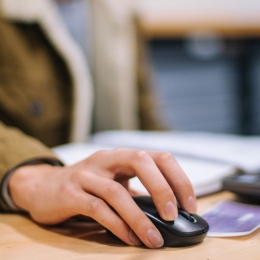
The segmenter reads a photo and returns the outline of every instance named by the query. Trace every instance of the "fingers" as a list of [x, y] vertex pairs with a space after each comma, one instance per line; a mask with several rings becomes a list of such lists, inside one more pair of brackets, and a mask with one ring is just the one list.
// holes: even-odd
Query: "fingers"
[[185, 174], [174, 158], [169, 153], [161, 152], [150, 152], [125, 149], [117, 149], [112, 151], [106, 151], [106, 155], [107, 159], [104, 166], [113, 171], [118, 175], [127, 175], [130, 177], [137, 175], [140, 180], [146, 188], [153, 198], [155, 204], [162, 218], [166, 220], [174, 220], [177, 216], [176, 197], [182, 207], [191, 213], [196, 213], [196, 201], [192, 187], [190, 182]]
[[94, 219], [103, 226], [109, 230], [128, 245], [137, 246], [142, 244], [142, 242], [136, 235], [123, 219], [103, 200], [92, 195], [86, 193], [82, 191], [77, 194], [77, 202], [74, 206], [74, 210], [79, 214], [89, 216]]
[[144, 151], [138, 151], [132, 155], [133, 157], [133, 167], [138, 177], [153, 198], [153, 200], [161, 217], [166, 220], [173, 220], [177, 218], [177, 210], [175, 197], [172, 189], [160, 170], [157, 166], [154, 160], [150, 155], [150, 154]]
[[166, 220], [172, 220], [176, 219], [177, 215], [177, 209], [174, 194], [172, 189], [163, 175], [157, 166], [153, 158], [147, 152], [127, 149], [115, 149], [117, 150], [107, 151], [104, 152], [107, 160], [101, 162], [102, 166], [106, 168], [115, 173], [114, 179], [119, 180], [123, 179], [122, 176], [128, 176], [128, 178], [132, 177], [136, 175], [141, 181], [144, 185], [153, 198], [156, 206], [162, 218]]
[[[168, 153], [139, 151], [127, 149], [118, 149], [110, 151], [101, 151], [88, 158], [84, 163], [93, 174], [89, 174], [81, 179], [82, 187], [85, 192], [101, 199], [100, 201], [90, 202], [91, 210], [86, 208], [86, 213], [113, 232], [117, 236], [128, 244], [133, 244], [138, 243], [136, 239], [130, 238], [135, 233], [147, 247], [153, 248], [163, 246], [163, 240], [158, 231], [152, 223], [139, 208], [135, 203], [127, 190], [127, 179], [136, 175], [141, 181], [151, 195], [161, 217], [166, 220], [174, 220], [177, 216], [176, 198], [182, 207], [191, 213], [196, 213], [196, 202], [192, 186], [186, 175], [173, 157]], [[103, 209], [106, 215], [102, 215]], [[93, 164], [95, 167], [88, 167]], [[134, 233], [130, 233], [132, 229]], [[109, 207], [110, 205], [114, 210]], [[108, 218], [103, 216], [109, 216]]]
[[[83, 187], [86, 192], [91, 193], [100, 199], [96, 198], [94, 202], [92, 201], [89, 202], [85, 214], [90, 214], [96, 220], [103, 225], [128, 244], [136, 245], [140, 245], [140, 239], [148, 248], [157, 248], [163, 246], [163, 239], [161, 235], [153, 224], [145, 215], [136, 204], [126, 189], [120, 184], [112, 180], [93, 175], [90, 180], [88, 177], [88, 183], [84, 183]], [[92, 187], [103, 187], [100, 189], [96, 189]], [[108, 207], [107, 204], [111, 206], [114, 210]], [[139, 237], [139, 241], [137, 237]]]
[[192, 185], [188, 178], [173, 156], [171, 154], [163, 152], [149, 152], [158, 167], [170, 186], [174, 193], [181, 207], [191, 213], [195, 213], [197, 210], [197, 206], [196, 199]]

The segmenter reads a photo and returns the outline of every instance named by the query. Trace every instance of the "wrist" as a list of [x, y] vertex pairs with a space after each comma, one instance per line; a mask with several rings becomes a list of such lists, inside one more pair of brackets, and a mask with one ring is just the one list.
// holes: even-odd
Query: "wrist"
[[35, 196], [37, 189], [38, 184], [39, 184], [46, 173], [53, 170], [54, 166], [47, 164], [38, 164], [36, 165], [27, 165], [19, 167], [13, 171], [12, 175], [10, 178], [8, 187], [10, 195], [14, 203], [19, 209], [29, 212], [31, 203], [30, 203]]

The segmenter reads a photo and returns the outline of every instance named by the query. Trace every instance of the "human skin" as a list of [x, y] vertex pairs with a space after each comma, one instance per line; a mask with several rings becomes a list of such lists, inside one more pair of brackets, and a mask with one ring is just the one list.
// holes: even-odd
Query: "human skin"
[[159, 232], [153, 224], [138, 207], [132, 198], [128, 185], [128, 180], [135, 176], [139, 178], [152, 197], [160, 216], [166, 220], [174, 220], [177, 216], [176, 199], [181, 207], [191, 213], [195, 213], [197, 207], [194, 192], [190, 182], [177, 162], [169, 153], [160, 152], [143, 151], [124, 149], [98, 151], [89, 157], [71, 166], [53, 166], [45, 164], [23, 166], [15, 170], [9, 182], [10, 193], [15, 204], [21, 209], [29, 213], [33, 220], [41, 224], [57, 224], [77, 215], [84, 215], [92, 218], [108, 229], [128, 245], [139, 245], [143, 243], [150, 248], [160, 248], [163, 244], [163, 240]]

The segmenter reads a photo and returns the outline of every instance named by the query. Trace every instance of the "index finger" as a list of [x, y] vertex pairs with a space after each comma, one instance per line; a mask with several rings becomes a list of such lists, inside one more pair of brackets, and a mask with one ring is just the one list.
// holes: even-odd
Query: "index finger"
[[181, 207], [191, 213], [196, 213], [197, 209], [196, 197], [191, 183], [187, 176], [174, 157], [170, 153], [164, 152], [156, 152], [150, 151], [148, 152], [155, 162], [160, 171], [163, 175], [167, 182], [173, 190], [177, 200], [180, 203]]

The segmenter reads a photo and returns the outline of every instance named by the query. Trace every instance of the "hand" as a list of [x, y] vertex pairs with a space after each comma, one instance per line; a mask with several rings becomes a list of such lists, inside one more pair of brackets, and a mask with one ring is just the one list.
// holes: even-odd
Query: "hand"
[[80, 162], [68, 167], [57, 167], [45, 164], [19, 167], [13, 174], [10, 180], [9, 187], [11, 195], [16, 205], [29, 213], [34, 220], [43, 224], [55, 224], [79, 214], [91, 217], [108, 229], [127, 244], [132, 245], [139, 245], [143, 243], [151, 249], [163, 246], [163, 239], [156, 228], [134, 202], [129, 192], [128, 185], [128, 179], [137, 176], [151, 195], [161, 217], [166, 220], [174, 220], [177, 216], [176, 198], [183, 209], [191, 213], [196, 213], [196, 199], [190, 182], [176, 161], [170, 154], [162, 152], [140, 151], [124, 149], [116, 149], [108, 151], [100, 151]]

